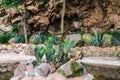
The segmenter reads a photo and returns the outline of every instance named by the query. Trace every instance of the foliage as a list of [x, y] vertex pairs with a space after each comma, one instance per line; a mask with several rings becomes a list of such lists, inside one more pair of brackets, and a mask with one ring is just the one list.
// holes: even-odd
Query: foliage
[[97, 46], [102, 47], [104, 39], [104, 37], [102, 33], [99, 33], [99, 35], [94, 27], [93, 31], [94, 30], [95, 39], [91, 39], [91, 42], [92, 46]]
[[65, 63], [66, 62], [68, 58], [67, 57], [68, 53], [73, 46], [74, 48], [75, 44], [73, 40], [69, 45], [68, 41], [62, 41], [64, 42], [58, 41], [56, 41], [56, 37], [54, 36], [50, 36], [52, 37], [47, 37], [49, 38], [45, 41], [44, 42], [45, 47], [41, 46], [43, 47], [40, 47], [36, 46], [35, 51], [35, 55], [39, 63], [40, 61], [41, 63], [41, 59], [43, 55], [44, 54], [45, 54], [47, 59], [49, 63], [51, 62], [56, 63], [54, 62], [58, 62], [61, 63], [59, 62]]
[[4, 33], [4, 34], [0, 36], [0, 44], [7, 44], [10, 38], [11, 38], [15, 35], [13, 33], [9, 32], [8, 33]]
[[14, 7], [16, 7], [23, 1], [25, 0], [2, 0], [1, 3], [5, 8]]
[[13, 37], [15, 38], [15, 43], [25, 43], [25, 38], [22, 36], [17, 34]]
[[41, 62], [41, 59], [43, 55], [41, 52], [43, 48], [44, 47], [40, 47], [39, 46], [35, 47], [35, 55], [38, 62], [38, 63]]
[[44, 34], [38, 33], [40, 34], [37, 34], [33, 43], [33, 44], [37, 45], [36, 44], [42, 43], [43, 45], [47, 40], [48, 42], [48, 38], [50, 40], [51, 38], [52, 43], [57, 43], [57, 37], [54, 35], [47, 33], [49, 34]]
[[18, 25], [17, 24], [13, 24], [12, 27], [12, 32], [14, 32], [18, 31]]

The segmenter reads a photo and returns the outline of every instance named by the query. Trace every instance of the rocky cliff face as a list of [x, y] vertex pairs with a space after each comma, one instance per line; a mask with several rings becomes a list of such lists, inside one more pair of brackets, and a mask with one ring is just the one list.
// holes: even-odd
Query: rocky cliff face
[[[68, 30], [71, 31], [78, 30], [87, 32], [91, 32], [92, 28], [90, 27], [94, 27], [96, 26], [98, 31], [114, 30], [120, 30], [120, 0], [73, 0], [66, 0], [66, 4], [65, 19], [65, 30], [68, 31]], [[53, 31], [54, 31], [58, 32], [60, 28], [60, 23], [62, 11], [62, 0], [49, 0], [48, 2], [44, 2], [40, 1], [39, 2], [35, 0], [34, 1], [28, 0], [27, 5], [27, 21], [28, 27], [30, 31], [30, 32], [38, 30], [39, 31], [45, 31], [49, 29]], [[3, 13], [5, 12], [9, 15], [6, 20], [5, 18], [3, 21], [3, 24], [7, 25], [10, 21], [13, 25], [13, 23], [20, 23], [21, 19], [22, 21], [22, 16], [24, 7], [21, 3], [18, 8], [18, 11], [11, 9], [4, 10], [1, 8], [0, 16], [3, 16]], [[7, 20], [10, 19], [11, 19], [11, 21]], [[20, 28], [22, 28], [21, 26]], [[11, 11], [12, 10], [14, 11]]]

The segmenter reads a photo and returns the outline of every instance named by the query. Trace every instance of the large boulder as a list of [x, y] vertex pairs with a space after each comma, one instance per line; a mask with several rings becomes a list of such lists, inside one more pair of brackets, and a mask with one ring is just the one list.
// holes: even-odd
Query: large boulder
[[12, 26], [11, 25], [7, 26], [3, 25], [5, 24], [0, 24], [0, 30], [2, 30], [4, 32], [8, 32], [12, 31]]
[[79, 34], [70, 34], [72, 35], [68, 35], [66, 38], [66, 40], [68, 40], [70, 44], [71, 41], [75, 41], [75, 45], [76, 44], [81, 41], [81, 35]]
[[112, 42], [113, 36], [108, 34], [104, 34], [103, 38], [104, 36], [103, 46], [111, 46]]
[[41, 63], [40, 65], [35, 68], [36, 73], [40, 76], [44, 76], [44, 77], [48, 75], [50, 71], [50, 65], [47, 63]]
[[66, 77], [71, 76], [81, 76], [83, 72], [83, 68], [82, 64], [73, 59], [71, 59], [71, 60], [61, 66], [59, 66], [61, 67], [57, 69], [57, 73], [58, 72], [64, 76]]
[[30, 38], [29, 39], [29, 43], [34, 43], [36, 35], [37, 34], [32, 34]]
[[89, 34], [83, 34], [82, 39], [84, 43], [85, 46], [92, 45], [92, 42], [91, 44], [92, 38], [94, 41], [95, 37], [94, 36], [88, 33]]

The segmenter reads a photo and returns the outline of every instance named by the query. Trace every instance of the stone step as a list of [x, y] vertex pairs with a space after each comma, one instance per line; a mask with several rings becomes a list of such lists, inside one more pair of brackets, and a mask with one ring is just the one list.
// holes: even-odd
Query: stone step
[[116, 68], [120, 67], [120, 59], [112, 57], [85, 57], [80, 60], [77, 60], [80, 62], [84, 64], [91, 65], [91, 66], [95, 66], [108, 67], [115, 67]]
[[24, 55], [20, 55], [10, 54], [3, 54], [5, 55], [0, 55], [0, 64], [5, 63], [12, 63], [24, 61], [29, 60], [29, 59], [36, 60], [35, 56]]

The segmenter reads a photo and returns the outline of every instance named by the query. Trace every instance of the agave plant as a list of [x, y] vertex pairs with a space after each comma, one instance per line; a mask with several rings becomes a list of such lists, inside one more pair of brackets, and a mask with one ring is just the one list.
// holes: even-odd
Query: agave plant
[[34, 44], [39, 44], [39, 43], [41, 40], [41, 34], [39, 33], [40, 34], [36, 35], [35, 39]]
[[22, 36], [17, 34], [13, 37], [15, 38], [15, 43], [21, 43], [19, 42], [24, 43], [25, 42], [25, 38]]
[[102, 47], [104, 39], [104, 37], [102, 33], [100, 34], [98, 34], [96, 29], [94, 27], [93, 29], [95, 37], [95, 39], [91, 39], [91, 42], [92, 46], [97, 46]]

